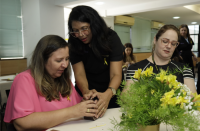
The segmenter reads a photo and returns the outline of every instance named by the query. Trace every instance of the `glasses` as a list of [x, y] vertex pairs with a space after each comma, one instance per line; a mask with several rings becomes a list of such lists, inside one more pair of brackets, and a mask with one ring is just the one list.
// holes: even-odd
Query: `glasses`
[[86, 34], [88, 33], [89, 27], [90, 26], [86, 26], [82, 27], [79, 31], [78, 29], [76, 30], [72, 30], [74, 31], [70, 32], [71, 35], [76, 38], [81, 34], [85, 35]]
[[180, 43], [176, 41], [172, 41], [170, 42], [170, 40], [166, 38], [162, 38], [161, 40], [164, 45], [168, 45], [170, 43], [172, 43], [170, 44], [174, 47], [177, 47], [179, 44]]

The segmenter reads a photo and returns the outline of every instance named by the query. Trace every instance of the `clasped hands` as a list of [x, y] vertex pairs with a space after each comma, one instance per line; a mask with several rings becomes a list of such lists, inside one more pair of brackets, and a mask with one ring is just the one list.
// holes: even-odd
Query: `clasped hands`
[[[89, 111], [94, 110], [96, 110], [95, 113], [96, 111], [95, 116], [97, 118], [102, 117], [105, 113], [108, 107], [108, 105], [110, 101], [110, 100], [112, 97], [112, 95], [108, 94], [110, 93], [106, 91], [102, 93], [100, 92], [98, 92], [94, 89], [90, 90], [86, 91], [88, 92], [83, 93], [83, 100], [85, 101], [90, 100], [94, 100], [94, 102], [97, 106], [97, 108], [96, 109], [88, 108], [86, 112], [89, 113], [94, 113]], [[96, 98], [98, 99], [93, 99]]]

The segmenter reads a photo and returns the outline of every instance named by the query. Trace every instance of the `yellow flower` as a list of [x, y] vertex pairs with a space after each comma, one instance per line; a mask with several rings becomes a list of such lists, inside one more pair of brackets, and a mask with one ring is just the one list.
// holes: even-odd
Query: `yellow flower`
[[192, 94], [194, 97], [193, 103], [195, 101], [200, 101], [200, 95], [197, 95], [197, 93], [193, 93]]
[[175, 105], [177, 100], [174, 98], [171, 97], [174, 95], [174, 90], [171, 90], [171, 91], [164, 94], [164, 97], [159, 100], [163, 102], [162, 103], [161, 106], [165, 106], [169, 104], [174, 105]]
[[168, 102], [168, 104], [175, 106], [177, 103], [177, 99], [178, 98], [175, 97], [171, 98]]
[[135, 71], [135, 73], [133, 77], [139, 80], [141, 75], [142, 69], [137, 69], [139, 70]]
[[200, 102], [195, 102], [194, 106], [200, 106]]
[[183, 108], [184, 104], [184, 103], [188, 103], [188, 99], [185, 99], [185, 97], [179, 96], [177, 100], [177, 104], [181, 104], [180, 107]]
[[184, 104], [185, 103], [181, 103], [180, 108], [182, 108], [183, 110]]
[[168, 104], [168, 102], [170, 98], [168, 98], [164, 97], [159, 100], [162, 102], [161, 106], [167, 106]]
[[200, 102], [195, 102], [194, 106], [197, 106], [197, 108], [200, 112]]
[[168, 83], [172, 83], [176, 82], [176, 76], [175, 76], [171, 74], [167, 76], [167, 79]]
[[171, 98], [174, 94], [174, 90], [170, 90], [172, 91], [165, 93], [165, 97], [167, 98]]
[[151, 94], [154, 94], [155, 91], [153, 90], [151, 90]]
[[167, 72], [164, 70], [162, 68], [160, 74], [164, 75], [165, 77]]
[[151, 66], [148, 68], [143, 72], [141, 73], [144, 74], [146, 76], [151, 76], [153, 73], [153, 67]]
[[129, 114], [129, 118], [132, 118], [132, 114]]
[[156, 79], [161, 81], [163, 84], [163, 81], [167, 79], [166, 72], [167, 71], [161, 70], [160, 75], [160, 77], [156, 77]]
[[185, 90], [181, 90], [182, 93], [183, 91], [183, 96], [186, 96], [187, 92]]
[[[180, 87], [180, 82], [175, 81], [169, 84], [170, 89], [173, 85], [173, 89], [175, 89], [175, 90], [180, 88], [181, 86]], [[170, 86], [171, 86], [171, 87], [170, 88]]]

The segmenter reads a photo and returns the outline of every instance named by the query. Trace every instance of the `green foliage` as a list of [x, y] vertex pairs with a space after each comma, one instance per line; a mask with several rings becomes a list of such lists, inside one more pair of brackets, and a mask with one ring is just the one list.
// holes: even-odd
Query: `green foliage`
[[[123, 87], [124, 85], [124, 90], [128, 90], [125, 92], [121, 92], [119, 89], [117, 92], [117, 103], [121, 106], [120, 111], [121, 113], [122, 111], [121, 121], [119, 122], [115, 119], [114, 118], [111, 122], [115, 125], [115, 131], [117, 130], [122, 131], [138, 131], [138, 128], [142, 126], [152, 125], [156, 125], [162, 123], [168, 124], [172, 125], [174, 131], [186, 131], [184, 130], [193, 131], [199, 131], [199, 130], [198, 126], [200, 121], [196, 114], [194, 115], [192, 110], [188, 110], [190, 111], [188, 113], [184, 108], [180, 108], [180, 105], [175, 105], [161, 106], [162, 102], [161, 99], [166, 94], [164, 93], [169, 92], [172, 90], [167, 83], [167, 79], [166, 79], [162, 82], [156, 79], [156, 76], [159, 76], [159, 74], [157, 75], [154, 74], [149, 77], [144, 75], [139, 78], [141, 79], [137, 81], [133, 80], [135, 82], [127, 86], [125, 86], [126, 82], [122, 82]], [[173, 96], [178, 96], [179, 93], [181, 97], [185, 95], [181, 92], [181, 88], [177, 88], [179, 89], [176, 89]], [[191, 108], [194, 109], [198, 109], [195, 107]]]

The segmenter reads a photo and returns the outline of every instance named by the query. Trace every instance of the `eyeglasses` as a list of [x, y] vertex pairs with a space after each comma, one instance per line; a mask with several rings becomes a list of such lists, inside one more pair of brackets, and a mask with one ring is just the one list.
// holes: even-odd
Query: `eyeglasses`
[[164, 45], [168, 45], [170, 43], [172, 43], [170, 44], [174, 47], [177, 47], [179, 44], [180, 43], [176, 41], [172, 41], [170, 42], [170, 40], [166, 38], [162, 38], [161, 40]]
[[88, 33], [89, 27], [90, 26], [86, 26], [82, 27], [80, 30], [76, 29], [78, 30], [74, 30], [71, 32], [70, 33], [73, 37], [77, 38], [80, 34], [80, 33], [84, 35]]

